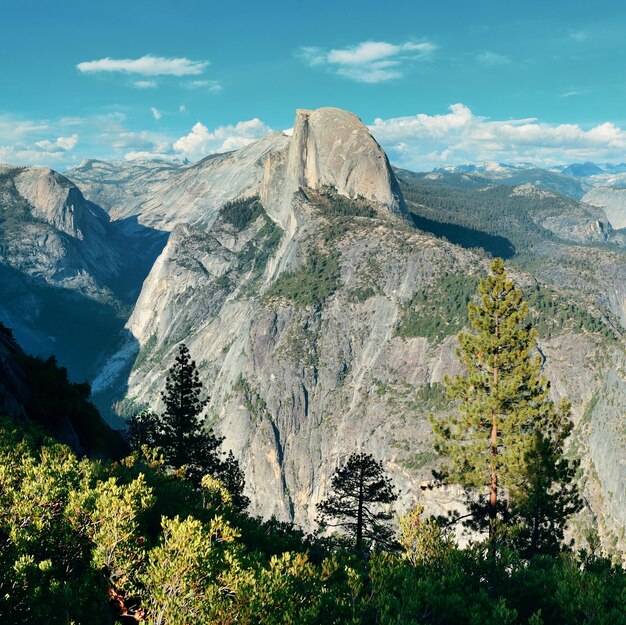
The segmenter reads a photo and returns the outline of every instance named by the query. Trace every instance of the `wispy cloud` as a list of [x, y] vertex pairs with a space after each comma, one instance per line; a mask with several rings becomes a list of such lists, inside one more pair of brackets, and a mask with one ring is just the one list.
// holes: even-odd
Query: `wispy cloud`
[[223, 88], [220, 81], [214, 80], [195, 80], [184, 83], [183, 85], [185, 88], [193, 90], [203, 89], [215, 94], [222, 92]]
[[132, 85], [133, 86], [140, 89], [149, 89], [156, 88], [158, 83], [154, 80], [139, 80], [133, 82]]
[[580, 43], [585, 41], [589, 39], [589, 33], [585, 31], [579, 30], [577, 31], [573, 31], [569, 33], [569, 38], [574, 41]]
[[126, 116], [119, 111], [82, 117], [76, 116], [47, 120], [30, 120], [17, 118], [12, 115], [0, 115], [0, 161], [17, 165], [36, 165], [49, 166], [62, 171], [85, 157], [120, 158], [129, 150], [144, 149], [158, 151], [171, 150], [172, 142], [175, 138], [162, 133], [144, 131], [136, 132], [130, 130], [126, 125]]
[[357, 82], [373, 84], [397, 79], [403, 76], [407, 64], [413, 61], [430, 57], [437, 47], [432, 42], [407, 42], [400, 44], [394, 44], [382, 41], [366, 41], [352, 47], [327, 50], [316, 47], [304, 47], [300, 49], [299, 56], [311, 66], [322, 66], [330, 69], [333, 73]]
[[97, 60], [82, 62], [77, 65], [77, 69], [83, 73], [116, 72], [131, 74], [139, 74], [145, 76], [159, 76], [164, 75], [179, 76], [200, 75], [210, 63], [206, 61], [191, 60], [184, 57], [178, 58], [169, 58], [146, 55], [136, 59], [113, 59], [108, 57]]
[[498, 65], [508, 65], [511, 61], [508, 56], [497, 53], [490, 51], [485, 51], [477, 56], [478, 61], [482, 64], [495, 66]]
[[510, 120], [493, 120], [476, 115], [466, 106], [460, 103], [450, 106], [448, 113], [436, 115], [419, 114], [414, 116], [375, 120], [369, 128], [397, 164], [418, 169], [429, 169], [438, 164], [454, 164], [492, 160], [510, 162], [531, 162], [545, 166], [587, 160], [600, 161], [621, 161], [626, 150], [626, 131], [609, 121], [587, 129], [575, 124], [549, 124], [533, 118]]
[[50, 122], [46, 120], [39, 121], [33, 120], [18, 120], [11, 116], [0, 116], [0, 162], [5, 162], [13, 164], [31, 164], [40, 165], [51, 164], [65, 161], [81, 139], [77, 132], [70, 135], [56, 134], [62, 131], [61, 124]]
[[154, 107], [151, 107], [150, 111], [154, 119], [158, 121], [159, 120], [161, 119], [162, 115], [162, 114], [159, 110]]
[[589, 90], [585, 89], [571, 89], [560, 94], [561, 99], [562, 98], [567, 98], [585, 95], [589, 93]]

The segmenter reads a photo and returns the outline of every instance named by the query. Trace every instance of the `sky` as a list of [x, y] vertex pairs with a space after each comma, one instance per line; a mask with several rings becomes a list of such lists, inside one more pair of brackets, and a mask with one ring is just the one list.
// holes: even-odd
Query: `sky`
[[289, 130], [297, 108], [340, 107], [359, 115], [394, 163], [413, 170], [428, 170], [442, 165], [491, 161], [511, 163], [529, 162], [546, 167], [573, 162], [626, 162], [626, 3], [570, 0], [510, 2], [466, 1], [321, 0], [305, 3], [281, 1], [111, 0], [0, 0], [0, 162], [22, 165], [44, 165], [63, 171], [86, 158], [123, 159], [159, 158], [194, 161], [212, 153], [237, 149], [273, 130]]

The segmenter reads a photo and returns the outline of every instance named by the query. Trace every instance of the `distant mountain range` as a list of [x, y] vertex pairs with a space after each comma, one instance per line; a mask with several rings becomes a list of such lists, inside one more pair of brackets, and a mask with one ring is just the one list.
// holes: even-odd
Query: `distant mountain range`
[[[506, 177], [527, 170], [545, 169], [531, 163], [518, 163], [514, 165], [492, 161], [486, 161], [475, 164], [465, 164], [450, 166], [443, 166], [433, 169], [434, 172], [459, 173], [474, 173], [488, 176], [501, 176]], [[578, 178], [587, 178], [598, 175], [626, 173], [626, 163], [607, 163], [599, 164], [592, 162], [586, 162], [549, 167], [547, 170]]]

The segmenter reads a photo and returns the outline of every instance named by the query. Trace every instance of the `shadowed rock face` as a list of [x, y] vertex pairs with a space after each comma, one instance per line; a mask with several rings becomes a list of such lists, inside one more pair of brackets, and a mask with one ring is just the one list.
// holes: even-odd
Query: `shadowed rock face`
[[[264, 211], [238, 229], [215, 208], [210, 221], [199, 226], [177, 225], [146, 281], [127, 326], [129, 341], [97, 378], [99, 391], [116, 384], [115, 371], [130, 370], [126, 402], [132, 407], [157, 404], [166, 372], [181, 341], [188, 345], [211, 397], [208, 412], [245, 469], [253, 513], [293, 520], [310, 529], [314, 525], [315, 505], [325, 494], [335, 467], [353, 450], [366, 450], [384, 461], [401, 493], [402, 507], [419, 497], [430, 511], [440, 513], [459, 507], [459, 493], [453, 489], [419, 489], [436, 463], [427, 415], [449, 409], [440, 386], [445, 375], [457, 373], [455, 330], [446, 329], [450, 319], [441, 320], [441, 331], [405, 336], [399, 330], [415, 296], [431, 292], [446, 316], [448, 303], [439, 287], [453, 276], [478, 278], [489, 265], [483, 256], [413, 230], [404, 218], [402, 198], [383, 152], [356, 117], [337, 108], [298, 112], [292, 137], [283, 137], [254, 165]], [[557, 335], [540, 339], [555, 399], [566, 395], [573, 401], [579, 439], [590, 442], [584, 415], [615, 354], [598, 336], [565, 327]], [[608, 277], [594, 282], [582, 305], [607, 302], [610, 254], [596, 249], [588, 264]], [[570, 259], [557, 274], [557, 259], [545, 265], [544, 280], [566, 285], [569, 294], [579, 291], [580, 271]], [[596, 441], [586, 454], [589, 484], [612, 483], [619, 453], [613, 448], [610, 461], [595, 468]], [[585, 241], [588, 216], [570, 209], [573, 241]], [[334, 213], [325, 192], [330, 186], [340, 198], [353, 198], [357, 203]], [[534, 284], [533, 276], [516, 274], [522, 285]], [[571, 246], [561, 253], [575, 256], [579, 249]], [[600, 417], [594, 432], [607, 432]], [[358, 201], [372, 208], [360, 213]], [[537, 219], [548, 220], [553, 216], [542, 213]], [[605, 504], [594, 500], [595, 511]]]
[[18, 341], [28, 352], [44, 356], [55, 354], [77, 380], [93, 376], [93, 368], [105, 349], [111, 350], [117, 342], [117, 335], [124, 323], [124, 311], [135, 299], [148, 269], [166, 242], [162, 237], [146, 234], [147, 228], [136, 228], [134, 239], [126, 236], [99, 206], [85, 199], [75, 184], [59, 173], [43, 168], [0, 166], [0, 281], [3, 295], [0, 301], [0, 320], [13, 330]]

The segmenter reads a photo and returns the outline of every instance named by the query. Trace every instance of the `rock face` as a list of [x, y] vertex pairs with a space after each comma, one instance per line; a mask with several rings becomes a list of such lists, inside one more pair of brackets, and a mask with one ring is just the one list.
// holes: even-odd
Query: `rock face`
[[600, 186], [595, 188], [590, 191], [583, 197], [583, 201], [589, 204], [603, 209], [613, 227], [619, 229], [626, 227], [626, 189], [622, 188], [612, 188]]
[[[119, 271], [122, 262], [113, 240], [114, 234], [109, 225], [109, 218], [101, 208], [86, 200], [78, 188], [65, 177], [49, 169], [0, 166], [0, 193], [3, 216], [3, 260], [29, 274], [42, 276], [50, 283], [61, 284], [81, 275], [94, 275], [94, 280], [105, 279]], [[84, 288], [96, 288], [94, 283], [88, 287], [85, 281]]]
[[612, 233], [612, 227], [604, 211], [598, 207], [566, 198], [552, 191], [546, 190], [527, 183], [514, 187], [511, 193], [511, 197], [520, 197], [532, 199], [540, 206], [540, 210], [531, 211], [530, 214], [535, 223], [552, 232], [563, 240], [584, 243], [605, 242]]
[[[402, 505], [420, 497], [430, 511], [441, 513], [458, 506], [458, 492], [420, 487], [436, 462], [427, 415], [449, 409], [441, 383], [445, 375], [457, 372], [454, 335], [459, 327], [450, 319], [455, 289], [474, 289], [477, 278], [487, 270], [486, 258], [415, 230], [405, 219], [405, 205], [383, 153], [354, 116], [335, 109], [298, 112], [293, 135], [284, 145], [267, 153], [259, 186], [262, 210], [242, 203], [236, 221], [227, 209], [216, 211], [207, 226], [177, 225], [148, 277], [127, 326], [131, 339], [104, 370], [95, 387], [102, 391], [116, 383], [115, 372], [131, 368], [125, 407], [130, 412], [155, 402], [179, 342], [187, 343], [212, 397], [207, 412], [245, 468], [254, 513], [296, 521], [309, 529], [313, 525], [316, 503], [325, 495], [334, 468], [353, 450], [363, 449], [384, 460], [402, 494]], [[542, 336], [541, 344], [555, 399], [565, 395], [573, 401], [579, 439], [589, 446], [588, 420], [597, 421], [589, 407], [596, 392], [602, 394], [602, 380], [614, 357], [604, 337], [566, 325]], [[601, 212], [560, 198], [551, 212], [539, 211], [532, 217], [574, 247], [552, 242], [542, 281], [556, 284], [600, 318], [599, 306], [609, 305], [608, 284], [614, 277], [588, 280], [595, 285], [585, 294], [579, 293], [580, 273], [571, 259], [582, 249], [573, 245], [604, 239], [603, 229], [611, 229]], [[589, 262], [603, 273], [610, 264], [615, 277], [623, 272], [609, 253], [597, 249], [598, 259]], [[554, 194], [528, 186], [513, 188], [512, 194], [549, 193], [548, 207]], [[516, 274], [526, 287], [536, 282], [532, 276]], [[601, 488], [600, 468], [588, 488]], [[620, 443], [610, 455], [616, 459], [623, 450]]]
[[323, 108], [315, 111], [301, 109], [297, 111], [291, 140], [285, 152], [267, 160], [264, 181], [260, 196], [265, 205], [269, 207], [289, 205], [292, 200], [292, 195], [302, 188], [320, 189], [324, 187], [332, 187], [340, 194], [350, 198], [362, 197], [386, 207], [393, 212], [403, 212], [403, 200], [385, 153], [372, 137], [368, 130], [355, 115], [337, 108]]

